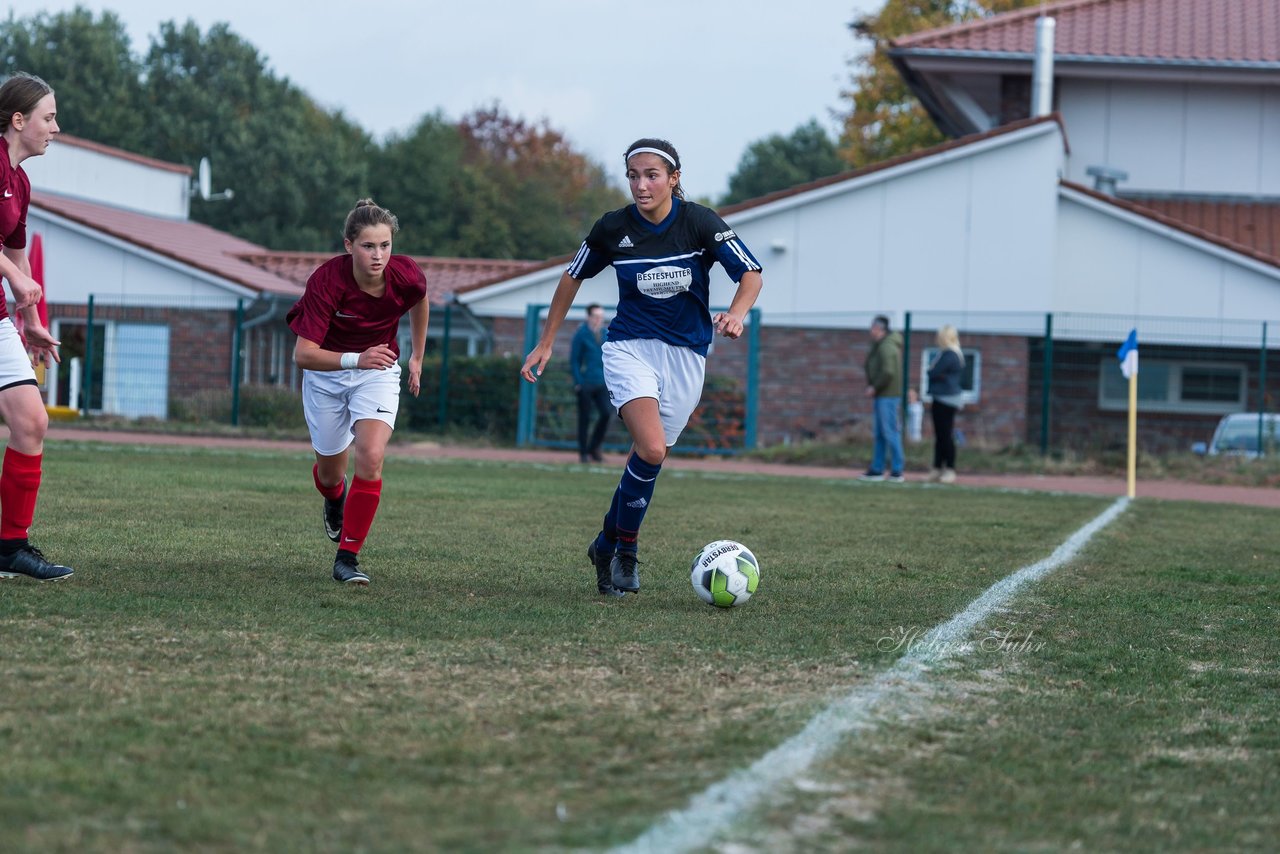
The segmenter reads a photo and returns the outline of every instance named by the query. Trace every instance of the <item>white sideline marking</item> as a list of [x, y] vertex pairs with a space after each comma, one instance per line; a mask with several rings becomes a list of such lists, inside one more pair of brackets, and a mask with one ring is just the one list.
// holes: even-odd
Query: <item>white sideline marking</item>
[[630, 843], [612, 849], [616, 852], [674, 852], [706, 847], [743, 812], [831, 752], [848, 732], [874, 728], [874, 708], [923, 679], [930, 665], [946, 659], [959, 651], [978, 623], [995, 610], [1006, 605], [1021, 588], [1036, 581], [1068, 562], [1101, 530], [1125, 510], [1130, 499], [1120, 498], [1101, 514], [1075, 532], [1046, 559], [1019, 569], [991, 586], [961, 612], [928, 632], [888, 669], [823, 709], [797, 734], [768, 752], [746, 769], [739, 770], [692, 797], [687, 807], [671, 812]]

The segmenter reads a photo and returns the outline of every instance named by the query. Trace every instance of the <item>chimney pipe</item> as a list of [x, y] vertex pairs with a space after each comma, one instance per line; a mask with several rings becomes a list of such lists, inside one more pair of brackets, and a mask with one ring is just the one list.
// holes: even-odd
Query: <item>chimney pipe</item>
[[1052, 112], [1053, 92], [1054, 36], [1056, 23], [1055, 18], [1042, 16], [1036, 20], [1036, 35], [1032, 87], [1032, 117], [1039, 117], [1047, 115]]

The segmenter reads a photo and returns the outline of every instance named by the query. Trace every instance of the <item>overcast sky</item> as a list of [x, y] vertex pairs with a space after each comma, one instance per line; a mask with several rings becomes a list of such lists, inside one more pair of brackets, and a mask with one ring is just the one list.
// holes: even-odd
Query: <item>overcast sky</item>
[[[421, 116], [439, 110], [452, 120], [497, 100], [509, 113], [534, 122], [544, 118], [575, 146], [621, 176], [621, 152], [640, 136], [666, 137], [681, 151], [684, 186], [696, 197], [722, 195], [748, 143], [776, 133], [787, 134], [814, 117], [834, 135], [833, 109], [846, 109], [839, 95], [851, 76], [848, 62], [861, 48], [848, 29], [847, 22], [883, 6], [883, 0], [562, 0], [507, 2], [415, 0], [272, 2], [268, 0], [109, 0], [78, 3], [94, 11], [113, 10], [126, 25], [136, 54], [144, 54], [161, 21], [193, 19], [203, 31], [221, 20], [258, 49], [275, 73], [288, 78], [323, 105], [339, 109], [377, 137], [411, 128]], [[13, 0], [8, 7], [17, 17], [72, 9], [75, 0]], [[65, 130], [75, 134], [75, 116], [60, 116]]]

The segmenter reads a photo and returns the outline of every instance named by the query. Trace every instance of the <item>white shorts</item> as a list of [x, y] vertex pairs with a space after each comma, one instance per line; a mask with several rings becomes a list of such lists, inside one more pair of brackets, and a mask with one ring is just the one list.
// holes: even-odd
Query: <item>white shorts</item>
[[401, 367], [396, 364], [384, 370], [370, 369], [350, 369], [334, 371], [304, 371], [302, 390], [304, 412], [314, 450], [322, 456], [334, 456], [345, 450], [354, 439], [354, 426], [357, 421], [368, 419], [379, 420], [394, 429], [400, 398]]
[[657, 399], [667, 447], [675, 444], [701, 398], [705, 374], [705, 357], [686, 347], [673, 346], [655, 339], [633, 339], [617, 342], [604, 342], [602, 349], [604, 374], [612, 404], [617, 410], [632, 400], [646, 397]]
[[9, 317], [0, 320], [0, 390], [23, 384], [37, 385], [36, 376], [31, 364], [31, 359], [14, 324]]

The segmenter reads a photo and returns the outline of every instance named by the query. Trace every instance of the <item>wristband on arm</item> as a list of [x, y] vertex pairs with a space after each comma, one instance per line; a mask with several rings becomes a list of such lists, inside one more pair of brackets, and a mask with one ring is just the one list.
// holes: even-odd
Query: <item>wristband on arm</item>
[[341, 354], [340, 365], [341, 369], [353, 369], [358, 367], [359, 353], [351, 352]]

